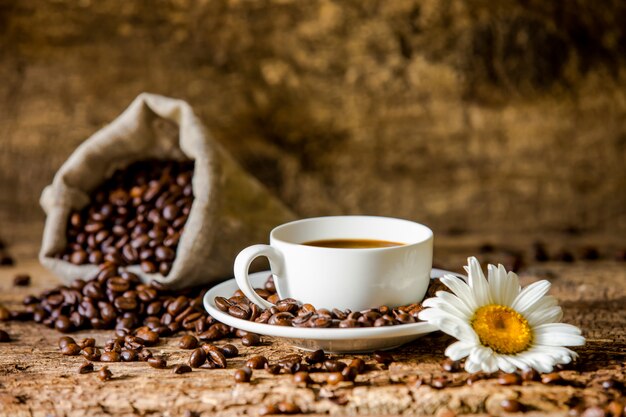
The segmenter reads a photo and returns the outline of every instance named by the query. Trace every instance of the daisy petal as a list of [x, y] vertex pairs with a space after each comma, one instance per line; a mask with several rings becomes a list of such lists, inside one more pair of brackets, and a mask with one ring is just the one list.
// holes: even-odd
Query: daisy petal
[[481, 364], [470, 360], [466, 360], [464, 368], [469, 373], [475, 373], [480, 371], [481, 369]]
[[491, 355], [484, 360], [481, 365], [482, 370], [487, 373], [491, 373], [496, 372], [499, 368], [496, 359], [493, 355]]
[[543, 324], [554, 323], [558, 322], [562, 319], [563, 313], [561, 307], [557, 306], [553, 306], [548, 308], [536, 310], [526, 316], [530, 326], [535, 327]]
[[523, 315], [537, 302], [543, 297], [544, 297], [549, 290], [551, 285], [547, 280], [542, 280], [529, 285], [521, 291], [512, 304], [511, 307]]
[[507, 360], [506, 356], [500, 355], [496, 355], [496, 357], [495, 358], [499, 369], [503, 371], [503, 372], [510, 373], [514, 372], [517, 368], [514, 364]]
[[500, 275], [499, 275], [497, 267], [494, 265], [488, 264], [488, 282], [491, 294], [491, 298], [494, 303], [503, 305], [502, 301], [504, 297], [503, 290], [506, 284], [505, 280], [502, 280]]
[[475, 298], [476, 303], [479, 305], [491, 304], [491, 300], [489, 288], [487, 281], [483, 274], [479, 261], [474, 257], [468, 258], [469, 274], [469, 284]]
[[511, 306], [515, 299], [519, 294], [521, 289], [518, 276], [513, 272], [507, 272], [503, 265], [499, 263], [498, 268], [498, 272], [505, 284], [502, 290], [503, 295], [502, 298], [502, 304], [506, 306]]
[[581, 330], [572, 325], [561, 323], [549, 323], [540, 325], [535, 328], [535, 341], [538, 345], [555, 346], [581, 346], [585, 344], [585, 339], [581, 334]]
[[423, 302], [423, 306], [428, 307], [434, 307], [441, 308], [456, 315], [465, 320], [469, 320], [473, 314], [473, 311], [469, 309], [467, 305], [455, 295], [445, 291], [438, 291], [435, 298], [428, 299]]
[[475, 311], [478, 307], [475, 301], [471, 290], [467, 283], [452, 275], [446, 275], [439, 280], [450, 289], [460, 300], [464, 302], [470, 311]]
[[446, 348], [445, 353], [446, 356], [453, 360], [459, 360], [468, 356], [472, 349], [475, 345], [473, 343], [469, 343], [460, 341], [457, 341]]

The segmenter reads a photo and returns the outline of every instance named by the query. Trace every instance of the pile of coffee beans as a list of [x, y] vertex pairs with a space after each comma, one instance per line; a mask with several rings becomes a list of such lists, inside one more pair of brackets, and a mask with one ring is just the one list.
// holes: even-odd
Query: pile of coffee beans
[[[359, 311], [342, 310], [335, 308], [331, 310], [325, 309], [318, 309], [310, 304], [304, 304], [294, 299], [278, 299], [272, 275], [267, 280], [263, 288], [255, 290], [259, 296], [276, 305], [268, 309], [262, 309], [252, 302], [239, 290], [231, 298], [215, 297], [214, 302], [218, 309], [234, 317], [259, 323], [282, 326], [317, 328], [335, 327], [340, 328], [375, 327], [408, 324], [417, 322], [419, 312], [424, 308], [418, 303], [392, 308], [385, 306]], [[439, 280], [433, 280], [427, 291], [426, 298], [434, 296], [437, 291], [447, 289]]]
[[193, 202], [192, 184], [193, 168], [193, 161], [175, 161], [145, 160], [133, 164], [116, 172], [92, 193], [90, 204], [81, 210], [70, 213], [67, 229], [67, 245], [65, 251], [58, 256], [64, 260], [77, 265], [92, 264], [98, 265], [106, 261], [120, 266], [131, 265], [140, 265], [145, 273], [159, 273], [165, 276], [169, 273], [176, 254], [176, 250]]
[[12, 320], [33, 321], [40, 323], [64, 333], [69, 333], [83, 329], [114, 329], [120, 345], [129, 341], [125, 339], [135, 337], [141, 339], [140, 345], [155, 345], [160, 337], [173, 335], [181, 331], [195, 332], [194, 339], [206, 342], [232, 337], [240, 337], [244, 346], [255, 346], [262, 342], [258, 335], [238, 330], [218, 322], [206, 312], [203, 306], [204, 290], [192, 289], [172, 291], [163, 288], [157, 283], [143, 284], [135, 274], [120, 269], [108, 261], [100, 265], [98, 274], [92, 279], [87, 281], [79, 279], [67, 286], [61, 285], [37, 295], [27, 295], [23, 301], [25, 308], [19, 311], [10, 311], [0, 306], [0, 321]]

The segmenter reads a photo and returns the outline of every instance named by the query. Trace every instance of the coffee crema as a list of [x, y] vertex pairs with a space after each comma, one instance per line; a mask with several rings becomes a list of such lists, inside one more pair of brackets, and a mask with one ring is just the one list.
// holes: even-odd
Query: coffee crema
[[308, 246], [331, 248], [359, 249], [378, 248], [383, 248], [401, 246], [405, 245], [405, 243], [394, 242], [390, 241], [370, 239], [325, 239], [323, 240], [319, 240], [304, 242], [301, 244]]

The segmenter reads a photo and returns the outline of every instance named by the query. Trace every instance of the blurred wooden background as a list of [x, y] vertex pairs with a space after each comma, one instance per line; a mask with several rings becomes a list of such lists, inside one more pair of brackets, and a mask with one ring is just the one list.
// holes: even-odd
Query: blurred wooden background
[[344, 1], [250, 0], [142, 0], [0, 0], [0, 236], [18, 246], [39, 240], [44, 217], [37, 201], [44, 185], [78, 144], [121, 112], [142, 90], [187, 99], [216, 137], [236, 158], [301, 216], [360, 213], [405, 217], [430, 224], [439, 235], [481, 234], [498, 236], [505, 241], [508, 235], [544, 236], [563, 233], [601, 236], [601, 242], [625, 241], [626, 219], [626, 3], [618, 0], [551, 2], [539, 0], [470, 1], [462, 0], [348, 0]]

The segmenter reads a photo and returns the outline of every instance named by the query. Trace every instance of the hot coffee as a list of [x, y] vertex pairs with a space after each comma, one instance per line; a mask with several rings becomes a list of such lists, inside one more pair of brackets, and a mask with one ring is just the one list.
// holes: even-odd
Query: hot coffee
[[381, 240], [369, 239], [326, 239], [322, 240], [319, 240], [304, 242], [303, 245], [319, 247], [334, 248], [357, 249], [380, 248], [402, 246], [405, 244], [403, 243]]

